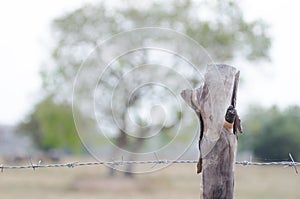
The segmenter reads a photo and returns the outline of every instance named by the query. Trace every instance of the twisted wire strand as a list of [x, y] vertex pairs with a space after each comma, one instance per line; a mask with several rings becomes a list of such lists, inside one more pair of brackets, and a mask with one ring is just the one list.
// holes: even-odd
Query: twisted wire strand
[[[58, 168], [62, 167], [71, 168], [83, 166], [91, 166], [104, 165], [117, 166], [135, 164], [183, 164], [196, 163], [199, 161], [197, 160], [146, 160], [142, 161], [109, 161], [87, 162], [74, 162], [55, 164], [41, 164], [40, 160], [38, 164], [34, 164], [32, 163], [29, 165], [0, 165], [0, 168], [3, 173], [3, 169], [27, 169], [46, 168]], [[272, 166], [277, 165], [282, 166], [295, 167], [300, 166], [300, 162], [289, 161], [271, 162], [262, 162], [242, 161], [238, 161], [234, 164], [246, 166]]]

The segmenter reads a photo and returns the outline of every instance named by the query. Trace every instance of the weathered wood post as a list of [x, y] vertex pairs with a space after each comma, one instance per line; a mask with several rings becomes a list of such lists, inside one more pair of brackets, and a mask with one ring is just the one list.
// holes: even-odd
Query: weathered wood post
[[201, 198], [208, 199], [220, 199], [224, 198], [228, 199], [233, 198], [234, 186], [234, 168], [237, 143], [236, 128], [241, 132], [240, 121], [235, 110], [236, 93], [239, 76], [239, 72], [233, 67], [221, 64], [214, 64], [212, 65], [208, 65], [204, 78], [204, 82], [200, 88], [189, 90], [184, 90], [181, 94], [183, 98], [192, 109], [194, 109], [201, 123], [201, 129], [199, 143], [200, 156], [197, 166], [197, 174], [202, 172], [201, 193]]

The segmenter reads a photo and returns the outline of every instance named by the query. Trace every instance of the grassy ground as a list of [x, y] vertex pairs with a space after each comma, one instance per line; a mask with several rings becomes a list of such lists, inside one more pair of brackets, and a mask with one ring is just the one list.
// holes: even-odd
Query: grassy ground
[[[199, 198], [199, 189], [200, 177], [195, 174], [195, 165], [191, 164], [176, 164], [154, 173], [137, 175], [134, 179], [126, 179], [120, 173], [114, 178], [107, 177], [107, 168], [103, 166], [77, 167], [72, 169], [64, 168], [52, 168], [32, 170], [5, 170], [0, 175], [0, 198], [10, 199], [23, 198], [35, 198], [52, 199], [56, 198], [71, 199], [83, 198], [87, 199], [98, 198], [105, 198], [122, 199], [127, 198], [150, 199], [163, 199], [170, 198], [174, 199], [191, 198]], [[237, 166], [236, 170], [235, 191], [235, 198], [240, 199], [255, 199], [259, 198], [270, 199], [280, 199], [285, 198], [289, 199], [300, 198], [300, 175], [297, 175], [292, 168], [275, 167]]]

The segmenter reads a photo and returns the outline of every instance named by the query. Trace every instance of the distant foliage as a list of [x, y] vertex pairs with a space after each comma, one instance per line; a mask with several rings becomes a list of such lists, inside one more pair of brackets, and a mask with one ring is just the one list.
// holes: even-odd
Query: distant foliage
[[300, 107], [296, 106], [292, 106], [283, 110], [281, 110], [275, 106], [268, 109], [264, 109], [259, 107], [254, 107], [249, 109], [249, 113], [244, 120], [245, 135], [241, 136], [240, 141], [241, 141], [242, 149], [252, 150], [257, 158], [266, 159], [264, 160], [274, 159], [278, 159], [283, 160], [288, 159], [288, 154], [291, 153], [299, 162], [300, 158]]
[[[189, 0], [177, 1], [172, 1], [157, 1], [143, 5], [137, 6], [138, 2], [133, 1], [124, 3], [120, 2], [118, 6], [107, 5], [103, 2], [99, 4], [87, 5], [54, 20], [52, 24], [53, 36], [56, 43], [51, 55], [52, 60], [48, 66], [46, 65], [42, 68], [41, 73], [44, 89], [49, 93], [54, 94], [60, 98], [69, 98], [73, 83], [74, 78], [79, 68], [88, 55], [98, 44], [117, 33], [143, 27], [156, 27], [169, 28], [187, 35], [204, 47], [215, 62], [228, 62], [236, 58], [241, 58], [246, 60], [253, 61], [269, 59], [269, 50], [271, 45], [271, 41], [268, 31], [268, 27], [264, 21], [259, 19], [251, 21], [246, 20], [241, 9], [238, 4], [233, 1], [224, 1], [198, 2]], [[130, 63], [118, 63], [123, 66], [132, 64]], [[130, 43], [121, 45], [127, 45], [130, 49]], [[191, 50], [190, 55], [194, 54]]]
[[81, 152], [82, 148], [81, 145], [80, 140], [76, 132], [75, 125], [72, 116], [72, 109], [70, 105], [61, 103], [59, 104], [53, 102], [51, 97], [45, 99], [35, 106], [35, 111], [29, 115], [28, 122], [23, 123], [19, 125], [19, 131], [24, 134], [29, 135], [33, 140], [36, 146], [37, 147], [43, 150], [49, 150], [54, 148], [59, 149], [76, 152]]
[[[41, 73], [44, 95], [53, 97], [44, 100], [37, 105], [27, 124], [22, 124], [32, 136], [39, 147], [46, 149], [52, 147], [67, 147], [78, 150], [81, 146], [78, 140], [78, 136], [74, 134], [75, 130], [71, 110], [72, 94], [75, 76], [82, 63], [93, 49], [104, 40], [117, 33], [143, 27], [160, 27], [173, 29], [189, 36], [205, 48], [216, 62], [228, 62], [236, 58], [241, 58], [249, 61], [267, 59], [271, 42], [267, 31], [268, 27], [262, 20], [247, 21], [244, 16], [238, 4], [234, 1], [194, 1], [188, 0], [174, 1], [149, 1], [141, 3], [137, 1], [121, 1], [116, 5], [111, 5], [108, 0], [98, 4], [88, 4], [78, 9], [53, 20], [52, 26], [54, 41], [54, 47], [51, 52], [51, 57], [42, 68]], [[122, 70], [130, 69], [132, 63], [124, 62], [120, 59], [116, 64], [116, 69], [105, 77], [112, 81]], [[129, 109], [138, 110], [138, 103], [142, 101], [142, 96], [148, 96], [144, 95], [136, 95], [131, 104], [123, 109], [117, 109], [120, 116]], [[127, 138], [123, 131], [117, 129], [114, 133], [124, 140]], [[124, 128], [128, 125], [129, 118], [125, 116], [121, 118]], [[99, 113], [106, 115], [108, 106], [101, 106]], [[118, 96], [119, 104], [125, 103], [124, 98], [126, 94]], [[173, 117], [172, 124], [164, 127], [169, 127], [177, 123], [178, 117]], [[199, 83], [200, 77], [194, 79], [191, 77], [190, 82]], [[188, 53], [199, 59], [199, 55], [193, 55], [193, 48]], [[170, 76], [164, 78], [175, 82], [174, 77]], [[87, 87], [91, 81], [87, 75], [86, 81]], [[171, 109], [175, 114], [179, 111], [175, 107]], [[125, 82], [124, 87], [136, 82]], [[128, 50], [132, 46], [129, 42], [121, 45], [128, 45]], [[82, 89], [82, 96], [85, 96], [86, 89]], [[108, 84], [104, 90], [111, 90]], [[89, 62], [98, 63], [96, 59]], [[148, 77], [157, 75], [149, 73]], [[145, 62], [141, 58], [140, 63]], [[106, 99], [104, 94], [102, 99]]]

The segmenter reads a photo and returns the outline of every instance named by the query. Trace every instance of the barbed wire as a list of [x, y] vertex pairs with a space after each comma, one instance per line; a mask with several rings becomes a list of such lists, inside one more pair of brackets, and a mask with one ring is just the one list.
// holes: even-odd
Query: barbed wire
[[[95, 166], [99, 165], [118, 166], [134, 164], [183, 164], [196, 163], [199, 161], [197, 160], [157, 160], [135, 161], [127, 161], [121, 160], [123, 161], [109, 161], [87, 162], [74, 162], [55, 164], [41, 164], [40, 160], [37, 165], [32, 163], [29, 165], [0, 165], [1, 173], [5, 169], [32, 169], [34, 170], [38, 168], [57, 168], [62, 167], [71, 168], [83, 166]], [[292, 161], [269, 162], [263, 162], [241, 161], [237, 161], [236, 163], [237, 165], [250, 166], [271, 166], [278, 165], [291, 167], [295, 167], [296, 173], [297, 172], [298, 173], [296, 166], [300, 166], [300, 162], [296, 162]]]
[[[123, 160], [123, 156], [121, 161], [108, 161], [86, 162], [74, 162], [55, 164], [41, 164], [42, 160], [39, 160], [37, 164], [33, 164], [31, 158], [30, 161], [31, 165], [0, 165], [1, 173], [5, 169], [32, 169], [35, 171], [36, 168], [59, 168], [64, 167], [71, 168], [83, 166], [96, 166], [101, 165], [114, 166], [118, 166], [136, 164], [154, 164], [154, 166], [158, 164], [181, 164], [198, 163], [198, 160], [159, 160], [157, 154], [156, 156], [156, 160], [128, 161]], [[267, 162], [263, 162], [241, 161], [237, 161], [234, 163], [238, 165], [249, 166], [276, 166], [281, 165], [279, 166], [293, 167], [295, 168], [295, 172], [298, 174], [297, 166], [300, 166], [300, 162], [295, 162], [292, 155], [289, 152], [290, 161]]]

